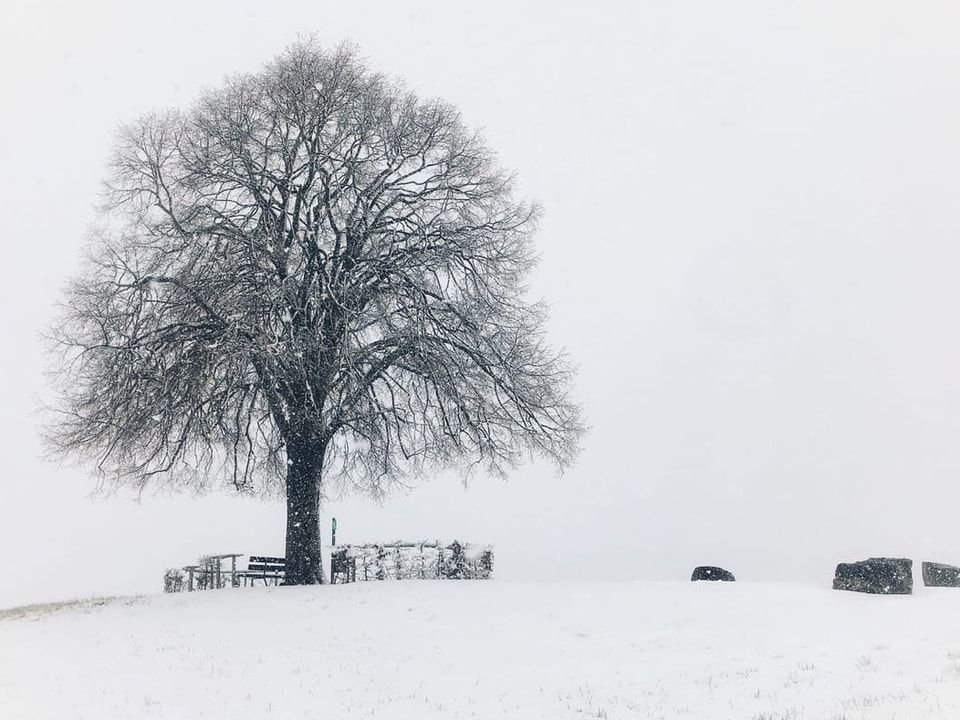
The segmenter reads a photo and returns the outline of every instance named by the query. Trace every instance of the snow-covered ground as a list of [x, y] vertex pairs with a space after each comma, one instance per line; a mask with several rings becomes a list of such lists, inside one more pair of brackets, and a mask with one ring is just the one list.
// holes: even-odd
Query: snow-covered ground
[[960, 590], [918, 588], [913, 596], [871, 596], [833, 591], [823, 586], [755, 583], [518, 583], [495, 581], [389, 581], [309, 588], [256, 588], [81, 602], [0, 611], [0, 717], [5, 719], [216, 718], [328, 718], [584, 718], [823, 720], [960, 718]]

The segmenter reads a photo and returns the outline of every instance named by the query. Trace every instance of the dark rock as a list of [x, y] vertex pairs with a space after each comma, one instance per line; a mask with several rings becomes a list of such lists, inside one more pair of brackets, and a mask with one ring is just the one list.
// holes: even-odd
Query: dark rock
[[697, 566], [692, 573], [691, 581], [735, 581], [734, 575], [730, 572], [720, 567], [708, 566]]
[[922, 577], [925, 586], [938, 587], [960, 587], [960, 567], [937, 563], [927, 562], [922, 562]]
[[912, 560], [900, 558], [872, 558], [852, 563], [842, 563], [837, 565], [832, 589], [878, 594], [911, 594], [913, 586], [912, 569]]

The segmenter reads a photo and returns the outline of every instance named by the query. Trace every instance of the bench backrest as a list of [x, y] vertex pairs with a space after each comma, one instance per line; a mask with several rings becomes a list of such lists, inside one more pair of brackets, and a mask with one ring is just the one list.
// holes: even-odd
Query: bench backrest
[[249, 556], [248, 561], [248, 571], [276, 573], [285, 571], [285, 558], [281, 557]]

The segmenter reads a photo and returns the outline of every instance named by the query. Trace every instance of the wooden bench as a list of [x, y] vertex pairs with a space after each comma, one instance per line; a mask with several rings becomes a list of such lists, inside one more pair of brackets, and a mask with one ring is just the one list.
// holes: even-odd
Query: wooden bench
[[244, 585], [246, 588], [248, 578], [252, 587], [258, 579], [263, 581], [264, 585], [268, 585], [271, 579], [274, 585], [278, 585], [285, 577], [285, 557], [249, 556], [247, 570], [239, 572], [238, 576], [243, 578]]

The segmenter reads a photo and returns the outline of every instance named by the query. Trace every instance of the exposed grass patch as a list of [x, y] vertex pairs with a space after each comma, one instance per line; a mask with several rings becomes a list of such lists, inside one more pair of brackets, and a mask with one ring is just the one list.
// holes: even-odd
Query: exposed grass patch
[[89, 609], [120, 601], [119, 597], [94, 597], [96, 598], [76, 599], [56, 602], [32, 604], [8, 608], [0, 608], [0, 621], [7, 620], [12, 620], [31, 617], [37, 618], [57, 612], [68, 608]]

